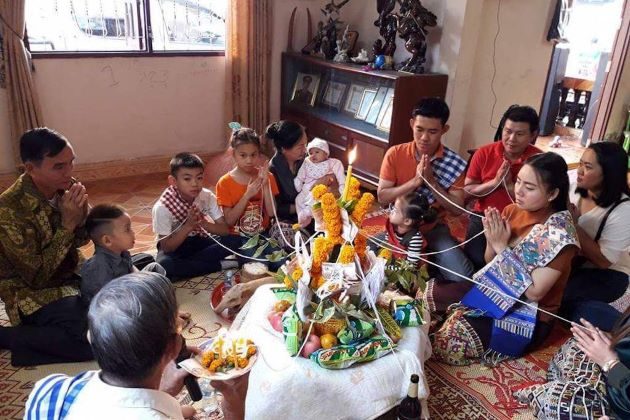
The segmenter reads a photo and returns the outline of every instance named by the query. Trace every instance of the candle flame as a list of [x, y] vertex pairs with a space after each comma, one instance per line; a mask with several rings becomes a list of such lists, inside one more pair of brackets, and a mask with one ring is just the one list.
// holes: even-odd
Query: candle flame
[[354, 162], [356, 158], [357, 150], [356, 145], [349, 153], [348, 158], [348, 162], [350, 165]]

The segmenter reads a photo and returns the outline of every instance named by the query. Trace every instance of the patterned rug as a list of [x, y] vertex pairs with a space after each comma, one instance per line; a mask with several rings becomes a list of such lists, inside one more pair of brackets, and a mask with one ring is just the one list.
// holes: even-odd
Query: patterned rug
[[543, 347], [539, 350], [522, 358], [503, 362], [497, 368], [489, 368], [479, 364], [462, 367], [451, 366], [430, 360], [427, 364], [427, 378], [431, 393], [429, 400], [429, 408], [432, 419], [495, 419], [500, 420], [517, 419], [521, 420], [534, 418], [532, 411], [526, 406], [520, 404], [511, 396], [514, 390], [535, 382], [544, 382], [549, 362], [556, 351], [570, 336], [568, 331], [557, 327], [553, 331]]
[[[557, 349], [568, 337], [568, 333], [558, 328], [554, 330], [543, 349], [523, 358], [502, 363], [499, 367], [491, 369], [478, 364], [466, 367], [454, 367], [431, 361], [427, 363], [427, 379], [432, 393], [428, 402], [431, 419], [533, 419], [531, 410], [517, 403], [512, 397], [512, 390], [528, 383], [543, 381], [549, 361]], [[0, 419], [22, 419], [25, 402], [34, 382], [52, 373], [64, 373], [73, 375], [96, 367], [95, 363], [87, 363], [48, 365], [31, 368], [15, 368], [11, 366], [9, 352], [0, 351]], [[210, 294], [214, 287], [223, 280], [223, 273], [217, 273], [202, 277], [195, 278], [175, 284], [180, 310], [191, 312], [193, 320], [183, 334], [191, 344], [195, 344], [213, 336], [227, 322], [214, 314], [209, 307]], [[386, 213], [382, 211], [372, 214], [365, 224], [371, 234], [381, 232]], [[463, 238], [466, 230], [466, 216], [448, 220], [455, 237]], [[8, 319], [0, 302], [0, 325], [8, 325]]]
[[[96, 362], [46, 365], [26, 368], [16, 368], [10, 365], [10, 353], [6, 351], [0, 351], [0, 419], [22, 419], [24, 407], [29, 394], [35, 382], [51, 373], [64, 373], [70, 375], [75, 375], [86, 370], [97, 369]], [[223, 326], [229, 326], [229, 322], [218, 317], [210, 308], [210, 295], [215, 286], [224, 280], [223, 273], [216, 273], [209, 275], [175, 283], [177, 299], [181, 310], [192, 314], [192, 321], [183, 332], [187, 342], [194, 345], [216, 335], [217, 331]], [[9, 325], [4, 309], [4, 305], [0, 303], [0, 325]]]

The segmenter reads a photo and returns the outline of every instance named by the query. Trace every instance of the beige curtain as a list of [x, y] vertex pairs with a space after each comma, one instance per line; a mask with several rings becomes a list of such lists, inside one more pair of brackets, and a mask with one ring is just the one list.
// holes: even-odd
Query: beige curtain
[[270, 118], [269, 104], [270, 90], [271, 44], [271, 0], [231, 0], [228, 7], [226, 47], [226, 100], [227, 122], [234, 121], [239, 122], [242, 126], [254, 128], [261, 135]]
[[20, 164], [18, 139], [27, 130], [42, 125], [41, 109], [39, 103], [31, 73], [30, 62], [30, 54], [26, 49], [23, 41], [25, 30], [25, 0], [0, 0], [0, 28], [2, 32], [9, 106], [9, 114], [16, 169]]

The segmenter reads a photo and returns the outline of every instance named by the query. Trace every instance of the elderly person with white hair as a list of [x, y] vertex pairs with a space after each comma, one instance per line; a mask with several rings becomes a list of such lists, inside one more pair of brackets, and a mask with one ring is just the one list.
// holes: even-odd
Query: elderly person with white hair
[[[191, 407], [182, 407], [174, 397], [181, 391], [187, 372], [176, 368], [174, 361], [184, 346], [174, 289], [167, 278], [157, 273], [137, 272], [120, 277], [107, 284], [91, 302], [88, 315], [90, 344], [101, 371], [88, 371], [73, 377], [58, 374], [49, 376], [37, 382], [26, 403], [25, 419], [135, 419], [180, 419], [195, 413]], [[240, 381], [231, 383], [211, 383], [224, 394], [224, 412], [228, 413], [227, 418], [243, 418], [242, 400], [246, 392], [247, 376]]]

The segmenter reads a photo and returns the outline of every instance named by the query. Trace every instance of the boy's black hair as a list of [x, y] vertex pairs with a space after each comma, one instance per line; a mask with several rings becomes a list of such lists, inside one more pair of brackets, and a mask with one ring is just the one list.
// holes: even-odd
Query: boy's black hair
[[58, 155], [63, 149], [69, 145], [68, 140], [61, 134], [51, 129], [44, 127], [39, 128], [35, 128], [25, 132], [21, 137], [19, 142], [20, 152], [20, 156], [23, 163], [32, 162], [39, 165], [45, 157], [53, 157]]
[[450, 116], [450, 111], [448, 106], [442, 98], [436, 97], [425, 97], [417, 103], [412, 112], [412, 118], [419, 116], [430, 118], [440, 119], [443, 126], [446, 124]]
[[427, 199], [423, 194], [416, 191], [414, 191], [404, 196], [403, 199], [406, 203], [406, 207], [404, 217], [414, 221], [414, 227], [418, 228], [421, 224], [434, 222], [437, 218], [437, 211], [429, 203]]
[[203, 161], [198, 155], [186, 152], [182, 152], [184, 153], [179, 153], [172, 158], [170, 162], [170, 174], [174, 177], [176, 177], [178, 171], [183, 168], [193, 169], [197, 168], [204, 169], [205, 166]]
[[112, 222], [116, 219], [124, 215], [126, 211], [123, 207], [115, 204], [99, 204], [91, 209], [87, 217], [85, 225], [86, 230], [90, 237], [95, 243], [99, 241], [103, 235], [112, 233]]

